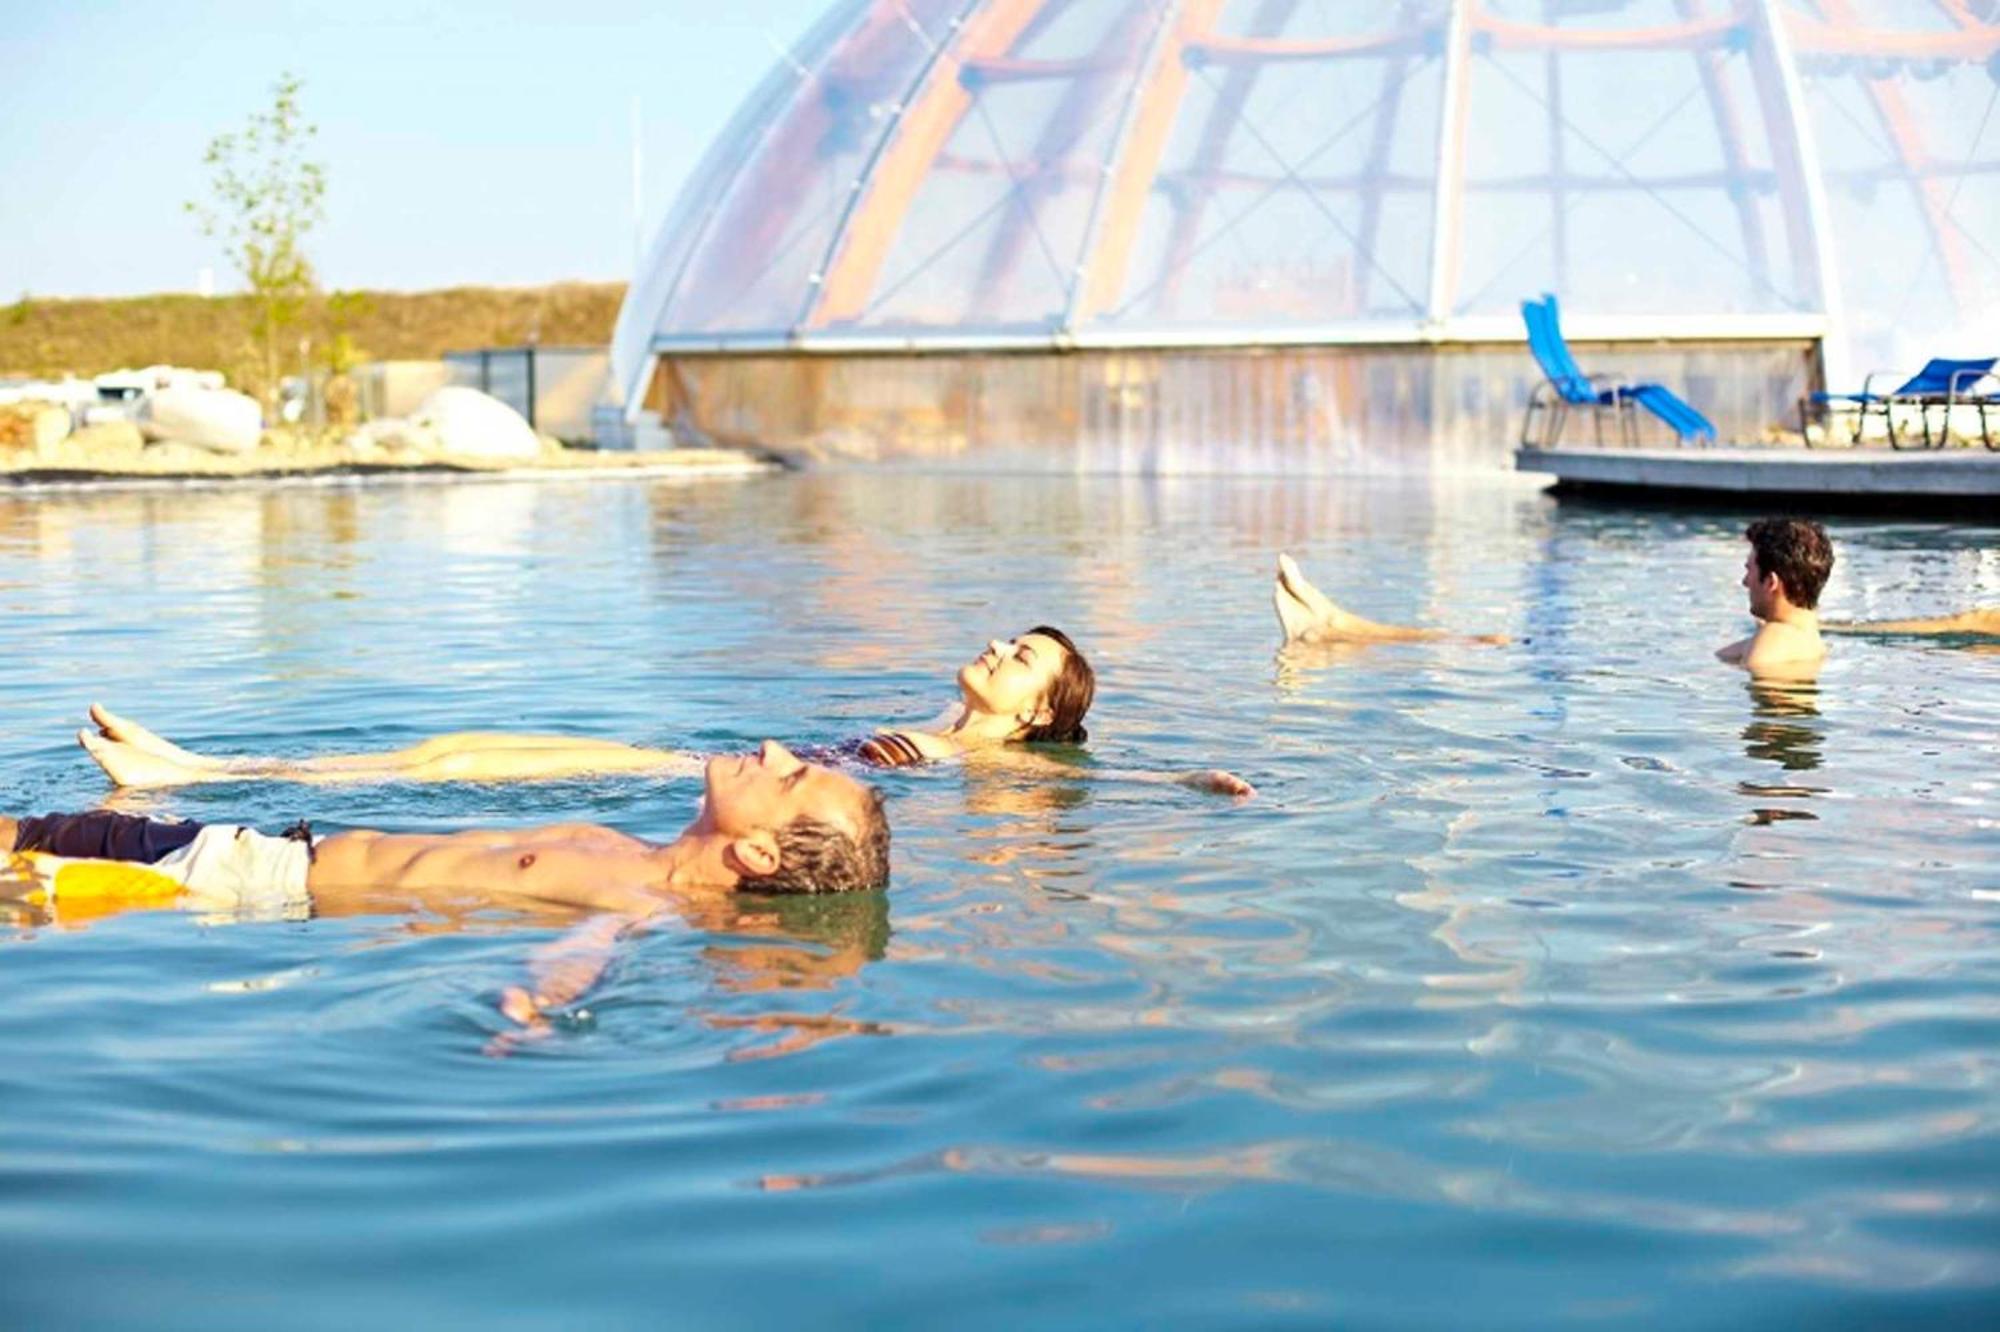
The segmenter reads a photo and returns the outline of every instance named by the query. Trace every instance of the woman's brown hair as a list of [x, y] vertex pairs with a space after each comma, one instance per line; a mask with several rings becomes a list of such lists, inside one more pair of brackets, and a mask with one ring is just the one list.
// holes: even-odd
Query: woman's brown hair
[[1064, 649], [1063, 661], [1049, 687], [1044, 700], [1051, 715], [1047, 723], [1030, 727], [1019, 737], [1023, 742], [1081, 744], [1089, 737], [1082, 722], [1094, 699], [1095, 679], [1091, 666], [1069, 637], [1057, 628], [1039, 624], [1022, 636], [1039, 635], [1055, 641]]

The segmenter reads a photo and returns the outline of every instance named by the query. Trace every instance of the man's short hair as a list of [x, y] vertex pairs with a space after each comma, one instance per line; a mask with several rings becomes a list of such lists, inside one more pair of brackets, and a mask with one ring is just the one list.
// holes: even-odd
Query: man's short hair
[[1830, 539], [1820, 522], [1794, 518], [1767, 518], [1751, 523], [1744, 534], [1753, 547], [1760, 572], [1777, 576], [1790, 602], [1804, 609], [1815, 609], [1820, 594], [1831, 573], [1835, 559]]
[[1089, 735], [1082, 723], [1094, 699], [1095, 685], [1094, 672], [1085, 657], [1065, 633], [1048, 625], [1037, 625], [1021, 636], [1040, 635], [1057, 642], [1064, 650], [1064, 659], [1044, 699], [1052, 716], [1048, 723], [1028, 728], [1020, 738], [1026, 742], [1081, 744]]
[[832, 893], [882, 889], [888, 884], [890, 832], [881, 791], [869, 786], [858, 837], [831, 823], [802, 815], [775, 832], [780, 864], [770, 876], [744, 877], [739, 886], [749, 891], [776, 894]]

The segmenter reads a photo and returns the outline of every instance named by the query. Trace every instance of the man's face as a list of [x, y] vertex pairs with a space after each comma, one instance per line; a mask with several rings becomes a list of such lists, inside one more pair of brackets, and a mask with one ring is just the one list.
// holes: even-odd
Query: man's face
[[1063, 666], [1065, 651], [1061, 644], [1042, 634], [1028, 634], [1014, 640], [995, 640], [957, 674], [962, 694], [967, 703], [989, 713], [1029, 720], [1039, 716], [1050, 688]]
[[1754, 546], [1746, 557], [1742, 585], [1748, 593], [1749, 611], [1755, 618], [1768, 619], [1776, 610], [1776, 592], [1778, 580], [1773, 576], [1768, 576], [1760, 569]]
[[803, 762], [775, 740], [766, 740], [754, 755], [712, 757], [705, 767], [705, 798], [700, 821], [710, 831], [731, 838], [743, 838], [757, 832], [773, 833], [804, 816], [832, 825], [857, 838], [864, 824], [863, 811], [868, 800], [866, 788], [854, 779], [821, 766]]

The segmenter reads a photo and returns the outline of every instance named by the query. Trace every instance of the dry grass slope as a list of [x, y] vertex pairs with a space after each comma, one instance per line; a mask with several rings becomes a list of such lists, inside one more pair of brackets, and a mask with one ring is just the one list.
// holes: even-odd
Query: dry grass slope
[[[246, 384], [254, 377], [248, 298], [161, 295], [119, 299], [23, 299], [0, 309], [0, 374], [45, 376], [71, 372], [87, 376], [122, 367], [166, 363], [225, 370], [233, 383]], [[533, 335], [544, 345], [601, 345], [608, 342], [625, 287], [623, 283], [566, 283], [530, 288], [456, 288], [414, 293], [374, 292], [344, 294], [340, 305], [354, 307], [344, 318], [344, 329], [363, 358], [372, 359], [434, 358], [446, 351], [520, 345]], [[298, 326], [310, 338], [315, 362], [341, 329], [322, 296]], [[287, 358], [288, 370], [296, 370], [296, 355]]]

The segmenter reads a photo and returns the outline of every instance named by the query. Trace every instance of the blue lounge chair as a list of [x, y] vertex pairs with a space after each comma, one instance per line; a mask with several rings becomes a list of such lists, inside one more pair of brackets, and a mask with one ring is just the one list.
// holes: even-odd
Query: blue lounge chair
[[1634, 407], [1644, 407], [1674, 431], [1680, 442], [1716, 442], [1716, 427], [1695, 408], [1661, 385], [1648, 383], [1619, 385], [1608, 376], [1587, 376], [1577, 364], [1561, 331], [1558, 298], [1546, 293], [1540, 301], [1524, 301], [1521, 306], [1531, 351], [1546, 378], [1531, 394], [1522, 429], [1522, 445], [1533, 445], [1532, 423], [1537, 410], [1549, 413], [1542, 447], [1553, 447], [1571, 410], [1585, 406], [1591, 410], [1597, 442], [1602, 443], [1602, 416], [1607, 408], [1629, 442], [1636, 442]]
[[[1897, 431], [1893, 411], [1896, 406], [1916, 406], [1924, 448], [1940, 447], [1947, 442], [1952, 409], [1960, 405], [1978, 407], [1982, 441], [1988, 449], [2000, 448], [1986, 416], [1989, 406], [2000, 407], [2000, 397], [1990, 386], [1981, 392], [1983, 382], [1994, 379], [1994, 368], [2000, 357], [1971, 359], [1933, 358], [1916, 374], [1891, 391], [1877, 392], [1872, 385], [1888, 371], [1870, 372], [1860, 393], [1815, 392], [1801, 402], [1801, 427], [1804, 434], [1809, 407], [1818, 407], [1830, 426], [1833, 412], [1852, 408], [1856, 416], [1850, 442], [1859, 444], [1870, 414], [1881, 414], [1891, 447], [1902, 448], [1906, 432]], [[1939, 405], [1946, 408], [1944, 421], [1933, 442], [1929, 409]]]

